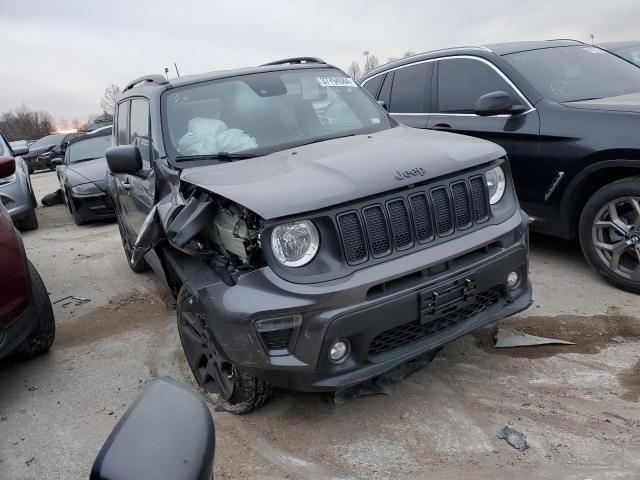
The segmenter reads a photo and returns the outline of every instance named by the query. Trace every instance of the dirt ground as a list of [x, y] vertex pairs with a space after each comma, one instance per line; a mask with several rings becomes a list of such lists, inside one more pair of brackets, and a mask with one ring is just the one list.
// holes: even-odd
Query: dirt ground
[[[264, 409], [241, 418], [218, 410], [214, 399], [208, 399], [214, 416], [217, 439], [215, 474], [216, 479], [353, 479], [454, 478], [460, 480], [484, 478], [571, 479], [638, 479], [640, 470], [640, 297], [613, 289], [590, 271], [576, 244], [533, 235], [531, 271], [536, 303], [527, 311], [501, 325], [533, 334], [569, 340], [577, 345], [533, 347], [504, 350], [493, 349], [494, 326], [447, 345], [428, 367], [390, 388], [388, 394], [357, 399], [338, 406], [322, 395], [280, 392]], [[63, 206], [38, 209], [40, 229], [23, 234], [29, 256], [40, 271], [52, 299], [58, 327], [56, 342], [50, 354], [33, 360], [0, 365], [0, 479], [86, 479], [98, 449], [128, 405], [154, 377], [167, 375], [193, 385], [177, 336], [174, 311], [162, 287], [151, 274], [136, 275], [127, 268], [115, 223], [76, 227]], [[521, 453], [496, 436], [507, 425], [525, 434], [531, 448]], [[32, 178], [38, 199], [57, 188], [54, 174], [40, 174]]]

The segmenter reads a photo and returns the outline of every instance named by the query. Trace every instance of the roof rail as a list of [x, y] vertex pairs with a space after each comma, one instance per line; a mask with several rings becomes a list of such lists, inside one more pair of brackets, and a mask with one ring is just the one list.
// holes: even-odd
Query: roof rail
[[164, 85], [169, 83], [167, 79], [161, 75], [157, 74], [150, 74], [152, 75], [147, 75], [137, 78], [132, 81], [124, 88], [123, 93], [137, 86], [142, 83], [150, 83], [158, 85]]
[[550, 42], [555, 41], [570, 41], [578, 43], [584, 44], [586, 43], [579, 40], [568, 38], [554, 38], [556, 39], [551, 39], [545, 40]]
[[325, 60], [315, 57], [294, 57], [266, 63], [259, 66], [270, 66], [277, 65], [294, 64], [313, 63], [326, 64]]

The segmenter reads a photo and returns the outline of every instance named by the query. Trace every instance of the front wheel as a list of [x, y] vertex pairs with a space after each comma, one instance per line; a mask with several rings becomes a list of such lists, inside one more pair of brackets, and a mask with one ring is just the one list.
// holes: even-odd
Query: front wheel
[[640, 294], [640, 177], [632, 177], [613, 182], [601, 188], [588, 200], [581, 214], [579, 226], [580, 242], [585, 256], [592, 267], [614, 285], [627, 291]]
[[179, 293], [177, 301], [177, 315], [178, 329], [184, 352], [190, 367], [197, 382], [205, 391], [218, 395], [223, 402], [223, 408], [231, 413], [240, 414], [245, 414], [263, 406], [275, 391], [271, 385], [249, 374], [224, 358], [196, 298], [183, 286]]

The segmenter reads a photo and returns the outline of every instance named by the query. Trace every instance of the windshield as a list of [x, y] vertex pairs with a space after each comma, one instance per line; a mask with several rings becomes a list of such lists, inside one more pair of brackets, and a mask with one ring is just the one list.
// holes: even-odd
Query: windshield
[[65, 134], [56, 134], [52, 135], [46, 136], [38, 140], [31, 145], [30, 148], [36, 148], [44, 146], [48, 146], [52, 145], [59, 144], [64, 140]]
[[110, 147], [112, 138], [108, 135], [103, 135], [96, 137], [83, 139], [73, 143], [67, 148], [69, 163], [74, 163], [97, 158], [104, 157], [106, 149]]
[[193, 85], [171, 90], [165, 95], [163, 109], [168, 151], [173, 157], [182, 157], [244, 152], [248, 155], [260, 155], [317, 141], [343, 136], [370, 133], [390, 128], [391, 124], [384, 111], [350, 78], [335, 69], [320, 69], [291, 70], [247, 75]]
[[612, 54], [591, 46], [570, 46], [527, 51], [506, 55], [502, 57], [510, 64], [544, 97], [557, 102], [566, 102], [611, 97], [640, 92], [640, 69]]
[[618, 55], [640, 66], [640, 44], [620, 49], [613, 51]]

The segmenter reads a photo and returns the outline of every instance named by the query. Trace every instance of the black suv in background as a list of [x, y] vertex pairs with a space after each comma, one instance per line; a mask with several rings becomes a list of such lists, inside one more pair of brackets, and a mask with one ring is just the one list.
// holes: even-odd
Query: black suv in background
[[117, 101], [114, 144], [106, 153], [109, 170], [108, 189], [113, 198], [125, 252], [131, 269], [138, 272], [152, 266], [177, 297], [178, 329], [187, 360], [197, 381], [207, 390], [220, 395], [229, 409], [240, 414], [261, 406], [271, 394], [271, 385], [303, 391], [335, 391], [361, 383], [418, 357], [429, 356], [443, 344], [491, 322], [527, 308], [531, 302], [527, 250], [527, 219], [518, 206], [503, 148], [492, 143], [469, 137], [417, 130], [400, 125], [345, 73], [315, 58], [288, 59], [257, 67], [169, 79], [156, 75], [132, 81]]
[[466, 134], [493, 141], [503, 146], [507, 151], [518, 196], [525, 211], [535, 218], [532, 229], [566, 239], [579, 238], [585, 257], [597, 271], [617, 286], [640, 294], [640, 70], [632, 64], [599, 48], [578, 41], [554, 41], [523, 42], [450, 49], [421, 54], [381, 66], [358, 80], [370, 94], [387, 105], [392, 116], [408, 126]]

